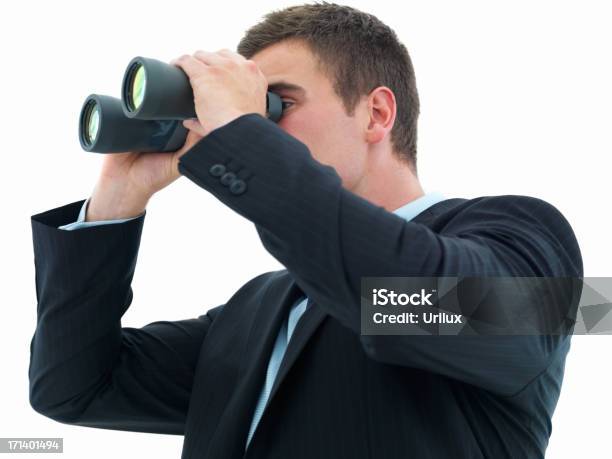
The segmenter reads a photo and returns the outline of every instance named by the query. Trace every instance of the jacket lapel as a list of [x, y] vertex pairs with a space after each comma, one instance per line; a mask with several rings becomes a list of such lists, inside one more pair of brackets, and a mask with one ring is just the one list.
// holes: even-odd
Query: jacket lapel
[[264, 413], [294, 363], [302, 350], [308, 341], [328, 314], [314, 303], [309, 300], [308, 306], [303, 315], [298, 322], [289, 342], [283, 358], [277, 375], [269, 396]]
[[[217, 420], [208, 448], [194, 447], [195, 451], [208, 457], [239, 458], [243, 457], [248, 432], [257, 400], [263, 384], [268, 363], [277, 334], [291, 306], [304, 294], [286, 271], [279, 273], [280, 279], [271, 279], [268, 289], [261, 300], [248, 335], [246, 349], [239, 374], [232, 392], [234, 394], [221, 409], [223, 413]], [[203, 412], [196, 411], [195, 417], [204, 416]], [[202, 440], [205, 435], [197, 434], [193, 436]], [[215, 385], [217, 381], [211, 381], [206, 383]], [[204, 401], [200, 406], [207, 406]], [[195, 420], [194, 426], [200, 423]]]

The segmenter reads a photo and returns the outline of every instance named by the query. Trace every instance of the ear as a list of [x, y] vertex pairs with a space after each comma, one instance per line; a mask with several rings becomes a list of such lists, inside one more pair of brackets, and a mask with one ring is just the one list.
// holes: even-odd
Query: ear
[[396, 102], [394, 94], [388, 87], [380, 86], [371, 91], [367, 99], [367, 107], [369, 118], [369, 123], [366, 130], [366, 141], [369, 143], [377, 143], [383, 140], [391, 130], [394, 124], [396, 113]]

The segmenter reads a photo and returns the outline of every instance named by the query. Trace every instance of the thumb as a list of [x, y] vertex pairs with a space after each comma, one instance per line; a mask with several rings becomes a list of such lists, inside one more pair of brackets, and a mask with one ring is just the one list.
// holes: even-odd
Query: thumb
[[206, 135], [207, 133], [204, 127], [199, 121], [197, 118], [191, 118], [189, 119], [185, 119], [183, 122], [183, 126], [187, 129], [191, 131], [194, 131], [202, 137]]
[[178, 168], [178, 163], [180, 158], [188, 151], [198, 142], [204, 137], [194, 130], [189, 130], [184, 144], [179, 150], [172, 154], [172, 169], [175, 176], [177, 179], [180, 175]]

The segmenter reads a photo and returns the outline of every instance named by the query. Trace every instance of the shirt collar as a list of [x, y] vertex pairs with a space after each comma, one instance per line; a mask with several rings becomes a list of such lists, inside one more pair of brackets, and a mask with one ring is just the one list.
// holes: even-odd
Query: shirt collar
[[430, 207], [446, 199], [440, 192], [430, 192], [404, 205], [393, 211], [397, 215], [407, 220], [411, 220]]

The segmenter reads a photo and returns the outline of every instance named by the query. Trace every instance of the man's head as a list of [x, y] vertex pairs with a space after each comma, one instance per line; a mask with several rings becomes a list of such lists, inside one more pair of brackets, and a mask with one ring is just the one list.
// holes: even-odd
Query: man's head
[[307, 145], [315, 158], [325, 164], [333, 166], [342, 178], [344, 186], [351, 190], [358, 190], [365, 177], [381, 164], [388, 165], [391, 159], [383, 157], [392, 155], [397, 167], [410, 168], [416, 175], [416, 149], [419, 102], [413, 69], [409, 55], [392, 30], [373, 16], [345, 6], [325, 3], [290, 7], [267, 14], [263, 21], [248, 30], [238, 46], [238, 53], [256, 62], [268, 80], [270, 90], [278, 93], [287, 105], [279, 125]]

